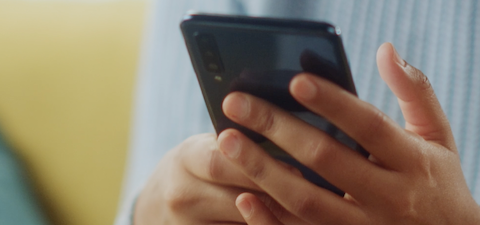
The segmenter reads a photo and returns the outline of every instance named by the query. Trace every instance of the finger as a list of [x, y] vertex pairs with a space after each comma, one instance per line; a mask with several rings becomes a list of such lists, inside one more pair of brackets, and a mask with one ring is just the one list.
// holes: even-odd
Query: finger
[[[185, 220], [192, 220], [193, 224], [228, 223], [234, 222], [239, 223], [243, 223], [245, 222], [235, 205], [235, 200], [238, 195], [246, 191], [246, 189], [217, 185], [209, 182], [205, 182], [199, 179], [192, 178], [190, 179], [182, 179], [177, 182], [172, 182], [165, 191], [161, 193], [164, 200], [161, 202], [167, 205], [171, 213], [178, 215], [177, 218], [184, 217]], [[165, 180], [173, 180], [180, 176], [183, 172], [180, 169], [169, 175], [173, 177]]]
[[[221, 223], [244, 223], [245, 221], [238, 210], [235, 205], [235, 199], [242, 193], [246, 191], [245, 189], [224, 187], [216, 185], [210, 185], [207, 183], [200, 183], [194, 186], [197, 191], [194, 195], [200, 197], [196, 199], [191, 199], [180, 204], [177, 208], [184, 210], [183, 213], [188, 213], [193, 218], [201, 218], [209, 224], [214, 223], [214, 224]], [[307, 223], [287, 211], [277, 203], [270, 197], [264, 193], [250, 191], [256, 198], [262, 201], [265, 206], [269, 208], [272, 213], [282, 220], [285, 225], [307, 225]]]
[[229, 129], [222, 132], [218, 137], [219, 148], [225, 156], [243, 172], [248, 177], [253, 181], [288, 211], [307, 222], [319, 224], [354, 224], [365, 219], [361, 210], [354, 204], [324, 189], [320, 188], [291, 172], [287, 169], [279, 165], [278, 161], [269, 156], [261, 147], [236, 130]]
[[[215, 223], [210, 223], [207, 225], [247, 225], [247, 223], [243, 223], [231, 222], [233, 223], [227, 222], [213, 222]], [[193, 221], [189, 223], [186, 224], [194, 224], [199, 221]]]
[[236, 201], [236, 205], [241, 214], [245, 220], [249, 225], [283, 225], [271, 211], [254, 195], [249, 193], [243, 193], [237, 197]]
[[[407, 151], [419, 144], [415, 137], [410, 134], [389, 118], [382, 112], [370, 104], [363, 101], [335, 84], [317, 76], [307, 74], [303, 74], [294, 78], [290, 85], [290, 90], [292, 94], [298, 101], [311, 110], [316, 113], [323, 116], [355, 140], [379, 160], [381, 164], [386, 165], [392, 170], [403, 169], [411, 160], [415, 159], [416, 155], [413, 151]], [[394, 151], [393, 148], [398, 149], [402, 149], [405, 151]]]
[[406, 63], [398, 54], [391, 43], [384, 43], [379, 49], [377, 53], [377, 62], [380, 75], [397, 97], [404, 117], [406, 122], [406, 129], [420, 135], [426, 140], [433, 141], [448, 147], [454, 146], [453, 139], [448, 121], [440, 105], [432, 87], [426, 76], [419, 70]]
[[[392, 180], [388, 184], [395, 183], [389, 171], [380, 168], [358, 153], [337, 141], [324, 132], [314, 127], [265, 101], [246, 94], [238, 93], [233, 93], [225, 99], [223, 106], [226, 115], [236, 122], [257, 132], [261, 133], [291, 155], [300, 162], [313, 170], [330, 182], [342, 190], [360, 198], [367, 196], [366, 193], [376, 193], [381, 190], [385, 189], [385, 185], [380, 185], [375, 181], [382, 180]], [[240, 116], [242, 110], [245, 110], [245, 114]], [[243, 104], [246, 106], [240, 108]]]
[[212, 134], [200, 134], [192, 137], [185, 141], [180, 147], [186, 150], [182, 152], [182, 162], [187, 171], [202, 180], [218, 184], [239, 187], [260, 191], [259, 187], [249, 179], [226, 159], [217, 149], [216, 135]]

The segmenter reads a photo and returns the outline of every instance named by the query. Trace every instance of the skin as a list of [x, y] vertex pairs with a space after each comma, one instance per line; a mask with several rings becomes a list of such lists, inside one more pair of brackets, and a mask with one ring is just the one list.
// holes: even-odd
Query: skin
[[[377, 62], [380, 75], [397, 97], [406, 122], [404, 129], [379, 110], [324, 79], [308, 74], [301, 74], [294, 78], [290, 85], [290, 92], [299, 102], [314, 112], [326, 118], [363, 146], [372, 155], [367, 159], [349, 149], [326, 134], [273, 105], [245, 93], [233, 93], [226, 97], [223, 104], [224, 113], [232, 120], [267, 137], [298, 160], [347, 193], [343, 198], [323, 189], [319, 188], [287, 169], [267, 154], [256, 144], [236, 130], [230, 129], [221, 133], [218, 138], [219, 151], [249, 179], [290, 213], [310, 224], [338, 225], [343, 224], [377, 225], [418, 224], [480, 224], [480, 209], [470, 194], [461, 169], [458, 153], [448, 121], [426, 76], [400, 58], [390, 43], [385, 43], [378, 49]], [[236, 206], [248, 224], [276, 225], [287, 224], [253, 193], [247, 191], [236, 197]]]
[[[307, 224], [306, 222], [292, 215], [274, 201], [223, 156], [217, 148], [217, 139], [215, 134], [202, 134], [191, 137], [169, 152], [163, 157], [138, 198], [134, 213], [134, 224], [146, 225], [151, 224], [183, 224], [187, 225], [196, 224], [247, 224], [235, 206], [235, 200], [239, 194], [247, 191], [254, 194], [256, 200], [258, 200], [272, 212], [282, 219], [285, 224]], [[299, 172], [293, 168], [280, 163], [281, 167], [299, 176]]]

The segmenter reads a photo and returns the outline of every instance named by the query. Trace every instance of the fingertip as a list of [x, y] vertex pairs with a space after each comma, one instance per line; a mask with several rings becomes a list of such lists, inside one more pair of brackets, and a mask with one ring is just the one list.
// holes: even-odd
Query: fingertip
[[400, 107], [406, 122], [406, 129], [421, 135], [425, 140], [439, 140], [448, 138], [450, 131], [447, 135], [443, 134], [449, 129], [448, 122], [444, 122], [445, 117], [427, 77], [421, 71], [406, 63], [398, 54], [394, 47], [391, 43], [384, 43], [379, 48], [377, 54], [377, 63], [380, 75], [395, 95], [400, 101]]
[[381, 60], [388, 59], [390, 59], [392, 54], [393, 47], [392, 43], [388, 42], [385, 42], [378, 48], [376, 58], [377, 56], [377, 62]]
[[[247, 224], [254, 225], [266, 224], [273, 225], [282, 225], [283, 223], [279, 221], [275, 215], [258, 197], [253, 194], [249, 193], [241, 193], [237, 198], [235, 202], [236, 206], [247, 223]], [[284, 216], [284, 221], [289, 221], [292, 219]], [[298, 224], [298, 220], [295, 220], [293, 224]]]
[[313, 99], [316, 96], [317, 92], [317, 87], [313, 80], [309, 77], [312, 75], [306, 74], [300, 74], [295, 77], [294, 77], [290, 83], [290, 91], [293, 96], [299, 99], [306, 101]]
[[249, 108], [249, 103], [248, 99], [244, 94], [237, 92], [233, 92], [226, 96], [222, 104], [222, 109], [225, 115], [231, 119], [235, 119], [240, 120], [244, 118], [248, 113], [250, 109]]
[[236, 199], [235, 204], [238, 209], [243, 217], [247, 219], [251, 217], [252, 213], [252, 206], [251, 199], [253, 196], [253, 194], [247, 193], [241, 193]]
[[231, 159], [234, 159], [238, 157], [241, 151], [241, 143], [239, 138], [234, 129], [227, 129], [220, 133], [217, 140], [217, 148], [226, 156]]
[[389, 69], [404, 68], [405, 68], [407, 64], [405, 60], [400, 56], [392, 43], [388, 42], [386, 42], [381, 45], [377, 51], [377, 63], [379, 67], [380, 70], [382, 66], [392, 66], [394, 67]]
[[236, 131], [234, 129], [228, 128], [230, 129], [226, 129], [222, 131], [221, 131], [217, 138], [217, 141], [220, 142], [222, 141], [229, 136], [234, 135], [236, 134], [232, 134]]
[[240, 202], [245, 201], [249, 201], [249, 197], [250, 198], [254, 197], [254, 195], [248, 192], [244, 192], [244, 193], [239, 194], [236, 199], [236, 204], [237, 206]]
[[406, 63], [398, 54], [394, 47], [392, 43], [386, 42], [380, 46], [377, 52], [377, 64], [380, 76], [386, 83], [395, 94], [398, 97], [403, 98], [402, 96], [408, 94], [412, 91], [411, 82], [405, 69]]

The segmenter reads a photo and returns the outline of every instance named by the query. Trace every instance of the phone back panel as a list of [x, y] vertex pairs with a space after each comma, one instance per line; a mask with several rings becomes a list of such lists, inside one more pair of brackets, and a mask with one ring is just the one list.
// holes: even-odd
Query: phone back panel
[[254, 132], [231, 121], [223, 114], [221, 106], [224, 98], [230, 93], [236, 91], [245, 92], [264, 99], [286, 110], [306, 122], [326, 132], [336, 139], [353, 149], [359, 151], [364, 155], [369, 155], [349, 137], [323, 118], [311, 112], [297, 102], [289, 93], [289, 83], [294, 76], [303, 72], [312, 73], [330, 80], [354, 94], [356, 93], [343, 47], [339, 30], [330, 24], [317, 22], [229, 16], [201, 15], [188, 15], [182, 23], [181, 27], [189, 53], [213, 123], [217, 134], [228, 128], [234, 128], [239, 130], [259, 144], [273, 156], [300, 169], [305, 178], [318, 185], [340, 195], [344, 193], [298, 162], [274, 144], [261, 135]]

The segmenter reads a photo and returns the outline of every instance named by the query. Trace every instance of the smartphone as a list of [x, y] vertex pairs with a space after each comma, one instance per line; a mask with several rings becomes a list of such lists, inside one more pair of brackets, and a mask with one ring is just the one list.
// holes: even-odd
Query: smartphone
[[231, 121], [223, 114], [222, 107], [223, 100], [229, 93], [237, 91], [248, 93], [268, 101], [280, 107], [306, 122], [324, 131], [353, 150], [358, 152], [367, 157], [368, 153], [353, 140], [340, 130], [323, 118], [310, 111], [296, 101], [289, 93], [289, 83], [294, 76], [303, 72], [308, 72], [325, 78], [335, 83], [356, 96], [356, 92], [338, 28], [330, 24], [322, 22], [239, 16], [231, 16], [191, 13], [186, 16], [180, 25], [190, 57], [212, 121], [216, 130], [217, 134], [228, 128], [235, 128], [263, 147], [272, 156], [299, 169], [307, 180], [321, 187], [343, 196], [344, 192], [331, 184], [313, 171], [300, 163], [265, 137]]

